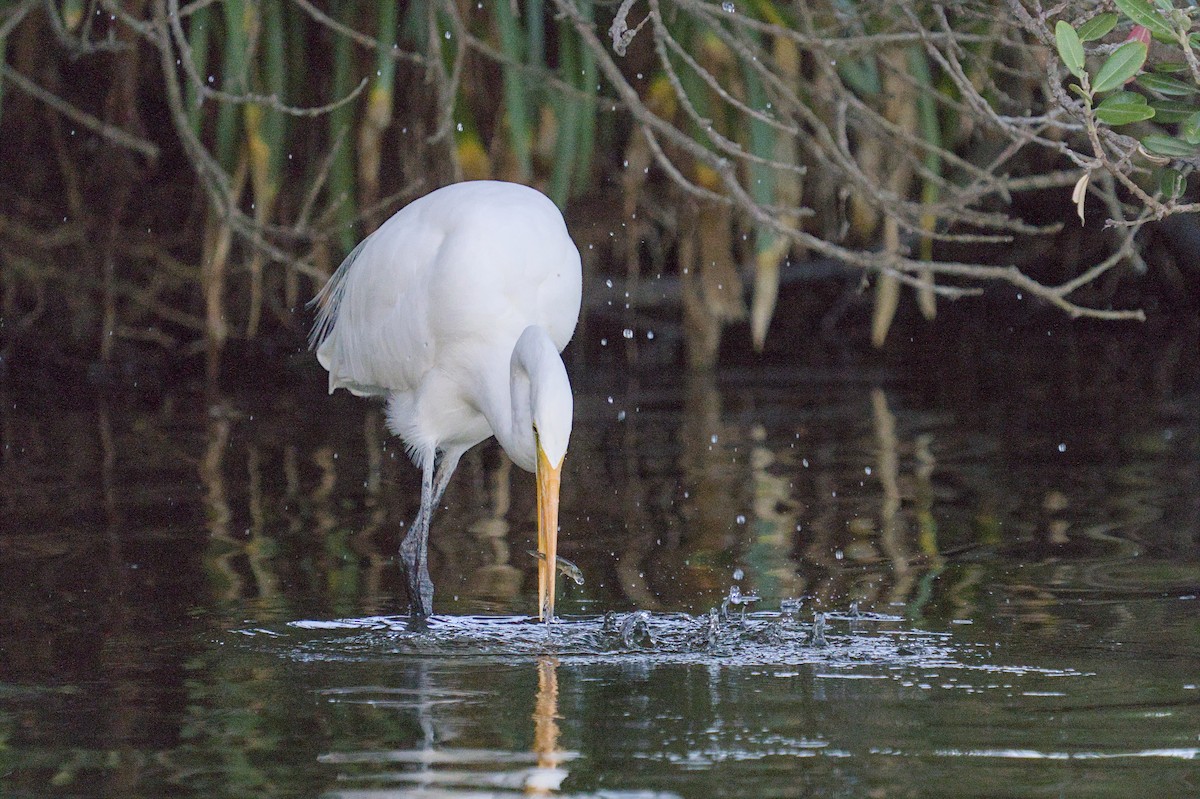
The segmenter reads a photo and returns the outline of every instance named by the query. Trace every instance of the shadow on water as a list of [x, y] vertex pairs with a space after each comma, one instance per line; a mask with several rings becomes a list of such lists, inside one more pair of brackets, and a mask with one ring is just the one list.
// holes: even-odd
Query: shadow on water
[[414, 472], [371, 404], [323, 393], [319, 376], [287, 389], [234, 395], [211, 405], [190, 394], [141, 395], [0, 385], [0, 794], [7, 796], [496, 796], [520, 792], [596, 796], [1061, 796], [1200, 795], [1195, 768], [1200, 730], [1200, 423], [1196, 355], [1165, 358], [1150, 337], [975, 340], [968, 330], [933, 355], [869, 372], [822, 363], [676, 379], [623, 369], [576, 374], [577, 420], [563, 481], [561, 551], [587, 579], [560, 579], [560, 620], [548, 628], [530, 621], [536, 589], [533, 482], [490, 446], [468, 453], [435, 520], [431, 556], [437, 615], [427, 633], [410, 633], [394, 550], [419, 498]]

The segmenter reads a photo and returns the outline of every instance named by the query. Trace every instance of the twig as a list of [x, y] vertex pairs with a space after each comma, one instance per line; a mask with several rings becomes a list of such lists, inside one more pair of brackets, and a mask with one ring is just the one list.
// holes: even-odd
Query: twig
[[589, 21], [579, 13], [570, 0], [553, 0], [561, 13], [572, 22], [584, 43], [596, 56], [598, 65], [647, 137], [658, 162], [665, 167], [674, 181], [693, 193], [712, 193], [690, 182], [670, 164], [656, 138], [661, 134], [683, 152], [712, 168], [722, 183], [726, 196], [710, 198], [716, 201], [731, 202], [755, 223], [788, 237], [812, 252], [875, 272], [891, 270], [904, 274], [930, 273], [983, 281], [997, 281], [1011, 284], [1062, 309], [1072, 316], [1114, 320], [1145, 320], [1142, 310], [1112, 310], [1087, 308], [1065, 299], [1068, 292], [1061, 288], [1048, 287], [1022, 273], [1016, 266], [994, 266], [956, 262], [919, 260], [892, 253], [865, 253], [837, 245], [799, 229], [770, 214], [748, 194], [728, 160], [710, 151], [647, 108], [627, 81], [595, 34]]
[[365, 89], [369, 82], [369, 77], [364, 77], [355, 88], [346, 95], [322, 106], [312, 107], [298, 107], [285, 104], [276, 95], [262, 95], [251, 93], [235, 94], [211, 88], [197, 72], [190, 46], [182, 28], [177, 0], [167, 0], [171, 32], [180, 54], [179, 61], [198, 92], [199, 98], [210, 98], [223, 102], [262, 105], [295, 117], [314, 117], [324, 115], [354, 100]]
[[24, 92], [41, 101], [58, 112], [114, 144], [137, 152], [152, 160], [157, 160], [160, 150], [156, 144], [126, 131], [77, 108], [61, 98], [36, 84], [9, 65], [0, 63], [0, 74]]
[[627, 17], [637, 0], [624, 0], [615, 15], [608, 32], [611, 39], [614, 52], [623, 57], [626, 53], [628, 46], [650, 18], [650, 14], [631, 30], [628, 26]]
[[[312, 17], [317, 22], [338, 34], [349, 38], [364, 47], [373, 51], [378, 50], [378, 43], [375, 38], [360, 32], [330, 17], [318, 9], [308, 0], [292, 0], [293, 4], [299, 7]], [[425, 63], [424, 57], [419, 54], [406, 51], [396, 47], [391, 50], [391, 57], [396, 60], [402, 60], [421, 65]]]
[[131, 49], [130, 43], [117, 41], [111, 28], [107, 39], [100, 41], [89, 41], [85, 39], [73, 37], [65, 28], [57, 7], [53, 0], [44, 0], [43, 9], [51, 28], [60, 44], [66, 49], [72, 58], [103, 52], [113, 53], [127, 51]]
[[0, 25], [0, 39], [5, 39], [28, 14], [37, 4], [39, 0], [25, 0], [20, 4], [15, 6], [10, 9], [7, 14], [7, 18]]

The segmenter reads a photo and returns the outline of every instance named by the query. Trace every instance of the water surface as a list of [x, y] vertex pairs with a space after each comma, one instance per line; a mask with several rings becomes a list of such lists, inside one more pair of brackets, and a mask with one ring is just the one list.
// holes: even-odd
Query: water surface
[[[587, 577], [583, 585], [560, 579], [560, 618], [548, 628], [535, 622], [534, 482], [490, 446], [468, 454], [435, 521], [431, 559], [437, 615], [427, 631], [410, 631], [393, 550], [419, 499], [416, 476], [370, 403], [323, 395], [321, 379], [211, 399], [185, 392], [3, 389], [3, 531], [0, 535], [0, 796], [253, 796], [406, 797], [550, 795], [623, 797], [868, 796], [1188, 797], [1200, 795], [1200, 420], [1192, 359], [1163, 360], [1148, 340], [1083, 339], [1056, 332], [1048, 339], [973, 340], [900, 362], [772, 366], [686, 379], [618, 367], [575, 371], [578, 419], [563, 481], [561, 550]], [[732, 586], [760, 601], [719, 611]]]

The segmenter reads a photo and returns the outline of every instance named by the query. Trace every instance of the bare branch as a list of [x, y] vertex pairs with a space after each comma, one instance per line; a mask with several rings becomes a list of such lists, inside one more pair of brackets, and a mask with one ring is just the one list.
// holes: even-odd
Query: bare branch
[[167, 0], [171, 34], [180, 54], [179, 60], [192, 83], [196, 87], [200, 98], [211, 98], [219, 101], [240, 104], [258, 104], [295, 117], [313, 117], [326, 114], [354, 100], [365, 89], [370, 79], [365, 76], [354, 89], [345, 96], [323, 106], [305, 108], [286, 105], [274, 95], [260, 95], [251, 93], [234, 94], [211, 88], [196, 71], [193, 55], [180, 21], [180, 14], [177, 0]]
[[627, 17], [637, 0], [623, 0], [608, 31], [612, 41], [613, 50], [620, 56], [624, 56], [627, 51], [627, 47], [650, 18], [648, 15], [634, 28], [628, 28]]
[[0, 63], [0, 74], [21, 90], [44, 103], [63, 115], [95, 133], [113, 144], [139, 153], [152, 160], [157, 159], [160, 151], [157, 145], [97, 118], [77, 108], [61, 98], [36, 84], [5, 63]]

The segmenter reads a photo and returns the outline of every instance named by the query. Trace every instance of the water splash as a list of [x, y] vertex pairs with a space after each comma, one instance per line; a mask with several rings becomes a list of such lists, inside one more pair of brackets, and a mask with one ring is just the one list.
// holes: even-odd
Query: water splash
[[[257, 649], [265, 649], [300, 662], [341, 661], [371, 662], [423, 658], [520, 663], [551, 655], [564, 662], [632, 662], [737, 666], [781, 666], [817, 665], [843, 671], [860, 667], [951, 668], [992, 672], [1066, 674], [1060, 671], [989, 663], [990, 653], [977, 645], [955, 642], [952, 633], [917, 630], [900, 617], [851, 608], [848, 612], [818, 612], [804, 618], [801, 599], [783, 600], [778, 611], [745, 612], [745, 606], [759, 598], [734, 590], [721, 606], [703, 614], [634, 612], [558, 617], [549, 625], [527, 616], [433, 616], [422, 630], [412, 630], [406, 616], [380, 616], [331, 620], [298, 620], [275, 629], [251, 628], [235, 631], [239, 640]], [[730, 616], [730, 607], [742, 607], [744, 612]]]
[[747, 607], [751, 604], [760, 601], [760, 597], [752, 594], [742, 594], [739, 586], [735, 584], [730, 587], [728, 594], [721, 606], [721, 615], [727, 620], [730, 618], [729, 613], [729, 607], [742, 607], [741, 619], [744, 623]]

